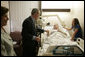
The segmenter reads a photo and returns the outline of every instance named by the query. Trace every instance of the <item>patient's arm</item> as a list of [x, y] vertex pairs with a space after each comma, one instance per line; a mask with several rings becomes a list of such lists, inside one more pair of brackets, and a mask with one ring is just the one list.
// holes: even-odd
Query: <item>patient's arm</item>
[[[54, 33], [56, 32], [53, 30], [44, 30], [47, 32], [47, 36], [49, 36]], [[57, 30], [56, 29], [56, 31], [57, 31]]]
[[45, 30], [46, 33], [47, 31], [47, 36], [49, 36], [49, 30]]

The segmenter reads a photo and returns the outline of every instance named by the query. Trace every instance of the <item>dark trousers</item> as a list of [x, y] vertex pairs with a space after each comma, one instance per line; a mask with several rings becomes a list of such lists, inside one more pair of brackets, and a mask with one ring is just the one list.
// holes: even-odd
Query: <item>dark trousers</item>
[[23, 47], [23, 56], [37, 56], [39, 48], [40, 47], [34, 47], [36, 48], [32, 47], [34, 48], [30, 47], [32, 48], [28, 47]]
[[36, 56], [36, 52], [34, 51], [28, 50], [24, 50], [23, 48], [23, 56]]

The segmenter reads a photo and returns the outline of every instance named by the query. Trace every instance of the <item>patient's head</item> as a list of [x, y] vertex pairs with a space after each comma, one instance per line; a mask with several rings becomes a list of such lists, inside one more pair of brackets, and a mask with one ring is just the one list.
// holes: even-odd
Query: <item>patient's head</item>
[[58, 29], [58, 24], [55, 24], [54, 27], [54, 29]]

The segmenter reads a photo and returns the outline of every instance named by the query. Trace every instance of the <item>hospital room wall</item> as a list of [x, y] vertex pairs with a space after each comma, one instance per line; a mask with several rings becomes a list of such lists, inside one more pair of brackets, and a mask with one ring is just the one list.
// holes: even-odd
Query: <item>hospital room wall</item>
[[[82, 29], [83, 31], [83, 36], [84, 34], [84, 1], [73, 1], [70, 7], [68, 8], [70, 8], [70, 12], [43, 12], [42, 15], [50, 15], [55, 14], [53, 15], [58, 15], [61, 20], [63, 21], [66, 26], [70, 28], [72, 25], [71, 26], [73, 18], [78, 18]], [[70, 35], [72, 35], [73, 31], [69, 31]], [[46, 20], [47, 23], [49, 21], [52, 22], [52, 20]]]
[[[70, 18], [71, 19], [65, 19], [68, 21], [65, 21], [66, 24], [69, 28], [72, 23], [72, 21], [73, 19], [71, 18], [76, 18], [74, 17], [78, 18], [79, 21], [83, 32], [83, 39], [84, 37], [84, 1], [78, 1], [73, 3], [73, 7], [72, 7], [70, 15], [71, 15]], [[71, 35], [73, 34], [71, 33], [70, 33]]]
[[[84, 37], [84, 1], [80, 1], [82, 2], [77, 2], [78, 5], [75, 5], [73, 9], [74, 10], [73, 17], [77, 17], [79, 20], [83, 33], [83, 39]], [[74, 4], [75, 4], [75, 3], [74, 2]]]
[[[7, 33], [10, 33], [10, 20], [8, 20], [7, 25], [4, 27]], [[1, 1], [1, 6], [3, 6], [9, 9], [9, 2], [7, 1]], [[9, 11], [8, 13], [8, 18], [9, 16]]]
[[11, 32], [17, 31], [21, 32], [22, 28], [22, 24], [25, 19], [31, 15], [31, 10], [34, 8], [39, 8], [38, 2], [39, 3], [38, 1], [11, 1], [9, 2], [10, 12], [10, 17], [11, 21], [10, 22], [11, 26], [10, 24], [11, 30]]
[[21, 33], [22, 28], [22, 24], [24, 20], [25, 19], [31, 15], [31, 10], [34, 8], [39, 8], [39, 1], [1, 1], [1, 6], [3, 6], [9, 8], [9, 12], [8, 15], [9, 19], [7, 25], [6, 27], [5, 25], [5, 28], [8, 33], [16, 31], [20, 31]]
[[[65, 23], [67, 27], [71, 27], [72, 22], [73, 18], [78, 18], [79, 21], [83, 32], [83, 39], [84, 37], [84, 1], [75, 1], [74, 3], [73, 1], [72, 7], [70, 12], [67, 12], [62, 14], [58, 14], [63, 22]], [[70, 35], [72, 35], [73, 31], [69, 31]]]

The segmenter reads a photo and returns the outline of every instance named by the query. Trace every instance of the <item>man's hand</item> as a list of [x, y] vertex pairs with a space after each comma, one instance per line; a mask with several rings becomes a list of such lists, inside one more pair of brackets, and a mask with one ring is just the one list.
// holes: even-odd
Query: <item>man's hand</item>
[[45, 32], [49, 32], [49, 30], [45, 30]]
[[49, 30], [45, 30], [46, 33], [47, 31], [47, 36], [49, 36]]
[[38, 42], [40, 42], [40, 37], [36, 37], [35, 40]]

